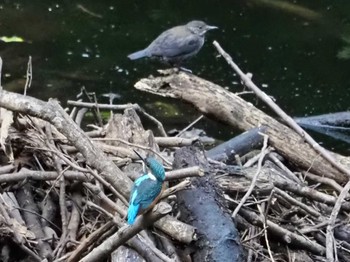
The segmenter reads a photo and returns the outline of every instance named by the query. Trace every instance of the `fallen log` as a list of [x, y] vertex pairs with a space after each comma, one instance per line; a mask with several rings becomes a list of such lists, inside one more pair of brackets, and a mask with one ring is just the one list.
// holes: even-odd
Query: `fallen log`
[[[220, 86], [198, 77], [194, 75], [183, 72], [174, 73], [173, 70], [162, 71], [163, 76], [153, 77], [142, 79], [134, 85], [140, 90], [166, 97], [178, 98], [193, 105], [204, 114], [217, 120], [244, 131], [257, 127], [266, 126], [266, 133], [269, 137], [270, 144], [283, 156], [292, 164], [299, 168], [308, 170], [320, 176], [325, 176], [340, 182], [348, 181], [346, 175], [336, 169], [322, 158], [309, 144], [305, 143], [301, 137], [294, 131], [258, 109], [238, 96], [226, 90]], [[350, 159], [339, 156], [338, 160], [344, 165], [350, 168]]]
[[210, 172], [211, 168], [203, 155], [199, 153], [198, 149], [192, 146], [179, 149], [175, 152], [173, 167], [176, 169], [191, 166], [198, 165], [207, 171], [206, 176], [195, 178], [191, 178], [192, 187], [190, 189], [181, 191], [177, 193], [178, 204], [182, 219], [197, 228], [198, 240], [190, 245], [194, 250], [192, 255], [193, 261], [230, 261], [239, 262], [243, 261], [243, 251], [238, 232], [235, 225], [225, 207], [226, 205], [221, 190], [216, 183], [214, 175]]

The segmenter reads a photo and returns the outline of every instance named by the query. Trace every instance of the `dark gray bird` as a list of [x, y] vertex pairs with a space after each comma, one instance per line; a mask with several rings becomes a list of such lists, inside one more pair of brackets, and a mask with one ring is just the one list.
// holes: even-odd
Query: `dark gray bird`
[[156, 38], [149, 46], [144, 49], [128, 55], [129, 59], [133, 60], [145, 57], [152, 57], [158, 58], [173, 65], [179, 65], [182, 61], [187, 59], [197, 54], [203, 45], [205, 40], [204, 36], [207, 31], [213, 29], [217, 29], [217, 26], [210, 26], [201, 21], [191, 21], [185, 25], [177, 26], [172, 28], [165, 31]]

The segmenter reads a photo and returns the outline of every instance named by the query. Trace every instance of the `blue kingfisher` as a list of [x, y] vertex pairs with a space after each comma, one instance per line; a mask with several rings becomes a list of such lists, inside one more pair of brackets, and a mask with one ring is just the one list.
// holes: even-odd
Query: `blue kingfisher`
[[155, 159], [151, 157], [148, 157], [145, 159], [138, 153], [134, 149], [134, 151], [146, 165], [150, 172], [142, 175], [142, 176], [135, 180], [133, 187], [130, 194], [130, 198], [128, 212], [127, 217], [129, 226], [134, 223], [137, 216], [148, 211], [152, 209], [159, 199], [161, 195], [165, 178], [165, 171], [163, 165]]

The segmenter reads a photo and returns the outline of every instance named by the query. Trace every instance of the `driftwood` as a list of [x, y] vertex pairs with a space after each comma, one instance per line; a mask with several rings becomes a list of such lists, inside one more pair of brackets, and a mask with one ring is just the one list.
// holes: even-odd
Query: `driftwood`
[[[347, 180], [346, 176], [321, 158], [309, 144], [305, 143], [301, 137], [291, 129], [271, 117], [236, 95], [215, 84], [191, 74], [180, 71], [174, 74], [172, 70], [163, 72], [164, 76], [146, 78], [141, 80], [135, 84], [135, 87], [140, 90], [166, 97], [178, 98], [193, 105], [204, 114], [222, 122], [244, 131], [261, 126], [266, 126], [266, 133], [272, 146], [283, 156], [289, 159], [292, 164], [299, 167], [321, 176], [325, 176], [333, 179], [339, 182], [343, 182]], [[350, 160], [344, 157], [338, 156], [339, 161], [350, 169]]]
[[206, 170], [207, 175], [200, 178], [193, 178], [191, 189], [180, 191], [177, 195], [179, 203], [179, 209], [181, 213], [181, 218], [185, 221], [190, 221], [193, 226], [197, 228], [199, 237], [198, 241], [193, 244], [193, 256], [194, 261], [244, 261], [243, 250], [239, 239], [237, 230], [228, 212], [225, 208], [225, 202], [220, 190], [217, 186], [214, 177], [213, 170], [200, 152], [193, 147], [179, 149], [175, 153], [174, 164], [174, 168], [180, 168], [197, 165]]

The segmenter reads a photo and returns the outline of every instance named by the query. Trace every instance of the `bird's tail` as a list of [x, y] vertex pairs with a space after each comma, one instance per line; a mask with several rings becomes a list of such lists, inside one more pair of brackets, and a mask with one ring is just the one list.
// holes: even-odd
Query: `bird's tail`
[[129, 206], [128, 211], [128, 216], [127, 214], [128, 220], [129, 221], [127, 221], [129, 225], [132, 225], [135, 221], [136, 218], [138, 214], [139, 209], [139, 205], [135, 205], [131, 203]]
[[132, 60], [134, 60], [145, 57], [149, 56], [148, 51], [147, 53], [147, 49], [143, 49], [145, 50], [141, 50], [128, 55], [128, 58]]

